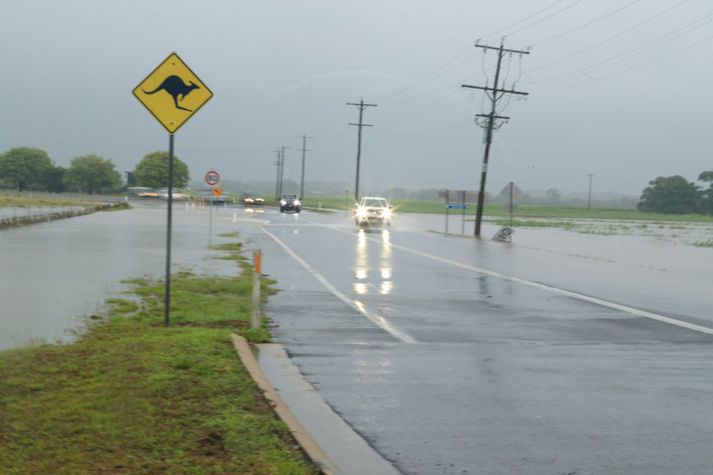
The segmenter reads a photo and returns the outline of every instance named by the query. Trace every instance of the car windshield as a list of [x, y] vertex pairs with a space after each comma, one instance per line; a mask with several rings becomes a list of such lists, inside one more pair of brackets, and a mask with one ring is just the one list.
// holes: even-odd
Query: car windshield
[[285, 195], [284, 194], [283, 199], [288, 200], [292, 200], [296, 199], [296, 195]]
[[372, 198], [370, 199], [364, 199], [363, 202], [363, 206], [368, 207], [388, 207], [387, 203], [385, 199], [376, 199]]

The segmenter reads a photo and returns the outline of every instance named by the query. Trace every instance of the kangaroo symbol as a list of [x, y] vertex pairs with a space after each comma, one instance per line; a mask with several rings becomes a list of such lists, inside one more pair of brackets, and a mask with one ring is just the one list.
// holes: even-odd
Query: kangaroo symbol
[[171, 75], [166, 78], [157, 88], [151, 91], [142, 90], [146, 94], [153, 94], [159, 91], [163, 90], [172, 96], [176, 108], [187, 111], [193, 111], [179, 105], [179, 101], [181, 101], [194, 89], [200, 88], [190, 80], [189, 84], [185, 84], [179, 76]]

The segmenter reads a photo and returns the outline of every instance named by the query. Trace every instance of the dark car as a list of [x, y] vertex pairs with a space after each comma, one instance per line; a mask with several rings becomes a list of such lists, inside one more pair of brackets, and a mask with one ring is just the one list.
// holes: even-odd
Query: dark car
[[264, 199], [256, 194], [252, 192], [244, 192], [241, 196], [241, 204], [251, 206], [256, 205], [261, 205], [264, 203]]
[[283, 195], [280, 201], [280, 212], [293, 211], [299, 213], [302, 208], [302, 204], [296, 195]]

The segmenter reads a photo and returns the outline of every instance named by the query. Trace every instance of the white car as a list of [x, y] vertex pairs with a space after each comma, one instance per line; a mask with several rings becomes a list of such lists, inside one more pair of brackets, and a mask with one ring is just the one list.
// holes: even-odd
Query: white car
[[[188, 200], [191, 198], [189, 194], [185, 193], [183, 190], [176, 188], [172, 189], [172, 199], [182, 201]], [[158, 197], [161, 199], [168, 200], [168, 188], [163, 188], [158, 190], [157, 189]]]
[[382, 197], [362, 197], [356, 208], [355, 215], [355, 221], [357, 226], [376, 224], [382, 224], [390, 225], [392, 218], [392, 209], [387, 200]]

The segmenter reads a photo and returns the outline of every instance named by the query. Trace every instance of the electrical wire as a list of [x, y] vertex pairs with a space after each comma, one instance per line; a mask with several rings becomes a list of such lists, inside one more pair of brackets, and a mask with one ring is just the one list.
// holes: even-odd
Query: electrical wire
[[619, 76], [648, 65], [689, 50], [709, 41], [713, 40], [713, 34], [694, 43], [678, 49], [666, 54], [634, 66], [607, 76], [602, 77], [595, 80], [586, 81], [557, 89], [544, 90], [538, 91], [539, 94], [556, 92], [591, 83], [610, 79]]
[[582, 2], [584, 0], [575, 0], [573, 3], [564, 7], [541, 19], [515, 30], [508, 33], [508, 36], [515, 34], [530, 28], [544, 21], [557, 15], [558, 14], [571, 8]]
[[634, 5], [641, 2], [643, 0], [635, 0], [619, 8], [609, 12], [588, 22], [583, 24], [564, 32], [540, 41], [532, 45], [535, 47], [562, 37], [587, 27], [593, 24], [598, 22]]
[[512, 24], [500, 29], [482, 36], [485, 38], [490, 37], [501, 33], [511, 28], [521, 24], [533, 18], [555, 6], [567, 0], [558, 0], [554, 2], [532, 14]]
[[[537, 80], [531, 79], [530, 84], [536, 84], [553, 81], [562, 78], [573, 76], [588, 71], [590, 72], [605, 68], [634, 56], [640, 52], [655, 47], [660, 43], [683, 36], [707, 24], [713, 22], [713, 11], [707, 15], [684, 25], [661, 36], [653, 40], [644, 43], [632, 49], [614, 56], [592, 64], [569, 72]], [[560, 84], [559, 83], [552, 84], [550, 85]]]
[[633, 26], [582, 49], [541, 66], [533, 68], [528, 71], [529, 73], [544, 69], [576, 56], [624, 35], [649, 23], [655, 20], [681, 6], [691, 1], [692, 0], [682, 0], [676, 4], [656, 14]]
[[399, 89], [385, 94], [381, 96], [377, 96], [377, 100], [381, 100], [404, 92], [418, 86], [418, 85], [441, 76], [446, 73], [454, 69], [458, 66], [471, 59], [470, 57], [466, 58], [462, 61], [452, 66], [444, 71], [441, 70], [464, 53], [472, 48], [474, 44], [470, 44], [461, 50], [448, 60], [427, 74], [414, 81], [410, 84]]

